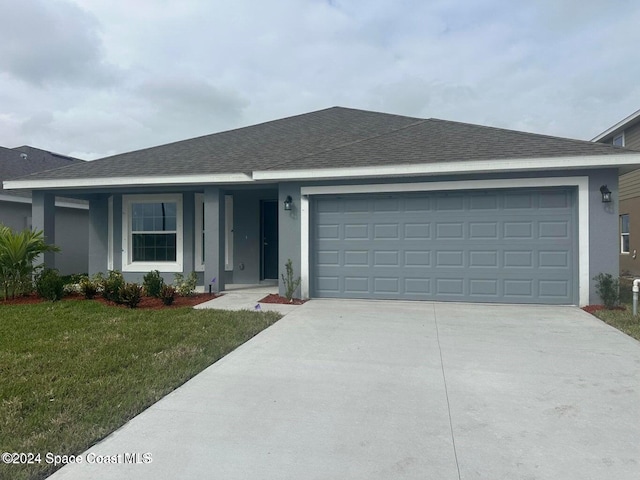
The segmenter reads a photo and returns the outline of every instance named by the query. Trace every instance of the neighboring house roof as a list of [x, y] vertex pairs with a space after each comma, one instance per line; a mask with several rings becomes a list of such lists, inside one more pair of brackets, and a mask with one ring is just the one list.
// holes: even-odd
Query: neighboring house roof
[[571, 168], [640, 163], [637, 152], [595, 143], [435, 119], [423, 119], [337, 107], [187, 140], [117, 155], [55, 170], [30, 175], [8, 185], [12, 188], [58, 188], [159, 184], [231, 183], [284, 179], [355, 176], [419, 174], [530, 169]]
[[12, 190], [8, 191], [3, 189], [2, 181], [21, 177], [36, 172], [44, 172], [75, 164], [84, 163], [84, 161], [33, 147], [29, 146], [22, 146], [11, 149], [0, 146], [0, 196], [9, 196], [22, 198], [26, 200], [30, 199], [31, 195], [29, 191]]
[[622, 132], [640, 122], [640, 109], [614, 125], [595, 137], [590, 141], [594, 142], [606, 142]]

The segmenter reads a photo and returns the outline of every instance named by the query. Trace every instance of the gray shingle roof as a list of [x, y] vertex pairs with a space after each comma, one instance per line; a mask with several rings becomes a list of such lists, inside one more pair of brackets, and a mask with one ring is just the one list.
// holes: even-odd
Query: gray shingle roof
[[434, 119], [423, 119], [337, 107], [323, 110], [187, 140], [126, 153], [46, 172], [29, 175], [28, 179], [76, 179], [85, 178], [192, 175], [197, 174], [250, 173], [257, 170], [278, 170], [393, 165], [477, 160], [533, 158], [571, 156], [605, 155], [635, 152], [602, 144]]
[[71, 165], [83, 164], [85, 161], [28, 146], [22, 146], [11, 149], [0, 146], [0, 192], [4, 194], [27, 197], [30, 197], [30, 193], [15, 190], [9, 191], [3, 190], [2, 181], [22, 177], [35, 172], [44, 172]]

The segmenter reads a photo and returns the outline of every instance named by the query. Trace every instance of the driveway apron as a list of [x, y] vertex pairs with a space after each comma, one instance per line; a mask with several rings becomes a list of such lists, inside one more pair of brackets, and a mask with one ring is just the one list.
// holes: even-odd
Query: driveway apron
[[[319, 300], [308, 302], [201, 373], [83, 454], [83, 463], [63, 467], [51, 479], [171, 479], [176, 478], [267, 479], [557, 479], [640, 479], [640, 344], [575, 307], [449, 304], [424, 302]], [[123, 463], [124, 455], [140, 453], [139, 463]], [[94, 463], [111, 456], [120, 463]]]

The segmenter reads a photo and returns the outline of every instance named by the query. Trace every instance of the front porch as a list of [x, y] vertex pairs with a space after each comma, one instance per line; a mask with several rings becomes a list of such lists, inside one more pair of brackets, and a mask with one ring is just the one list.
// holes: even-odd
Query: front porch
[[[291, 210], [284, 210], [284, 200], [295, 193], [293, 189], [277, 185], [254, 186], [231, 185], [226, 188], [210, 186], [165, 190], [140, 188], [88, 194], [76, 192], [77, 196], [89, 201], [89, 275], [120, 269], [126, 281], [142, 283], [145, 273], [157, 269], [167, 283], [173, 283], [176, 272], [186, 276], [193, 272], [197, 274], [199, 289], [218, 293], [226, 290], [229, 284], [257, 285], [266, 283], [277, 287], [287, 259], [291, 258], [298, 273], [300, 262], [299, 233], [299, 219], [295, 203]], [[51, 206], [53, 197], [50, 193], [35, 191], [33, 206], [33, 227], [44, 231], [46, 238], [52, 238], [55, 211]], [[48, 256], [44, 259], [47, 266], [55, 268], [55, 257]]]

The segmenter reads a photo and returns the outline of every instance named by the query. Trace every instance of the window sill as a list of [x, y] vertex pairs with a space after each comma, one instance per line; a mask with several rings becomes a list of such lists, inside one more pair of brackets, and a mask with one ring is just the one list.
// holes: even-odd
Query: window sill
[[160, 272], [179, 273], [183, 273], [183, 267], [181, 263], [175, 262], [133, 262], [128, 264], [123, 264], [122, 268], [122, 272], [148, 272], [153, 270], [157, 270]]

